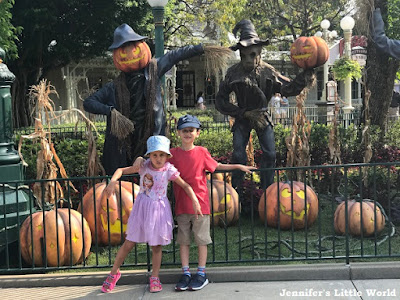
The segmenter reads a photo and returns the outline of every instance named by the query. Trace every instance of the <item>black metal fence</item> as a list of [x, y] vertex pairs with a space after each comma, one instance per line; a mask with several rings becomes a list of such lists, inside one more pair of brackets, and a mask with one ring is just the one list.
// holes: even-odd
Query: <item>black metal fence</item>
[[[274, 169], [276, 182], [265, 192], [259, 188], [259, 169], [246, 177], [237, 191], [230, 186], [228, 173], [223, 173], [224, 181], [210, 177], [209, 185], [211, 209], [211, 235], [213, 242], [209, 245], [208, 264], [279, 263], [294, 261], [340, 260], [347, 262], [366, 259], [379, 260], [399, 259], [400, 255], [400, 238], [396, 232], [400, 222], [400, 162], [381, 164], [328, 165], [298, 168], [284, 168]], [[103, 196], [102, 191], [106, 185], [107, 177], [64, 179], [1, 183], [0, 191], [0, 273], [26, 273], [65, 269], [110, 267], [123, 240], [126, 222], [135, 199], [138, 188], [134, 183], [138, 176], [126, 176], [117, 188], [115, 198]], [[124, 265], [151, 269], [149, 246], [140, 244], [136, 246], [126, 259]], [[171, 245], [163, 247], [163, 265], [180, 266], [179, 247], [175, 240], [176, 227]], [[190, 263], [196, 263], [198, 249], [193, 245], [191, 249]], [[174, 200], [171, 186], [168, 193], [173, 207]], [[47, 205], [51, 199], [57, 205]]]

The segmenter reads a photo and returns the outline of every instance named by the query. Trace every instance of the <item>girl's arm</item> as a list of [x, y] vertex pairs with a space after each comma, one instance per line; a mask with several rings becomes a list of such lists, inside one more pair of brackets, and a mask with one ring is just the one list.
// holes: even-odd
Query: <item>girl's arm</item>
[[114, 172], [114, 173], [110, 181], [104, 191], [106, 193], [107, 197], [109, 197], [115, 194], [115, 187], [122, 175], [127, 174], [131, 174], [139, 172], [140, 166], [129, 166], [131, 167], [119, 168]]
[[216, 169], [219, 170], [223, 170], [228, 171], [238, 169], [247, 173], [251, 173], [251, 171], [257, 169], [256, 167], [251, 166], [247, 166], [240, 164], [221, 164], [219, 163]]
[[190, 185], [183, 180], [179, 175], [174, 181], [176, 183], [181, 187], [183, 188], [187, 195], [191, 198], [193, 206], [194, 211], [196, 215], [196, 218], [198, 218], [198, 214], [199, 215], [203, 217], [200, 204], [193, 190]]

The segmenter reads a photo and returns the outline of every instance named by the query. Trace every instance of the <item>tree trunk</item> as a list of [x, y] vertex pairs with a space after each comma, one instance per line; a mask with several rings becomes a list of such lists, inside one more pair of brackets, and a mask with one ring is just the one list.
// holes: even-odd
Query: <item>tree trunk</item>
[[367, 66], [366, 64], [367, 74], [366, 86], [371, 92], [371, 96], [369, 104], [371, 123], [373, 125], [377, 125], [384, 131], [386, 127], [386, 123], [388, 112], [392, 97], [395, 77], [396, 79], [396, 73], [399, 67], [400, 62], [384, 54], [378, 52], [372, 40], [368, 45], [367, 49], [368, 53]]
[[16, 78], [13, 84], [11, 93], [12, 97], [13, 109], [13, 127], [16, 128], [25, 127], [33, 125], [33, 117], [32, 113], [34, 105], [31, 101], [29, 97], [29, 93], [30, 87], [38, 82], [38, 76], [39, 72], [25, 69], [26, 68], [12, 68], [11, 71], [15, 74]]

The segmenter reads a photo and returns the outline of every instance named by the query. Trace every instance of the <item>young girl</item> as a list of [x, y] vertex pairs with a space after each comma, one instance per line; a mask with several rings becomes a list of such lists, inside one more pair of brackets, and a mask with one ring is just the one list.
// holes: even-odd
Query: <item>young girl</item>
[[[124, 260], [132, 249], [137, 243], [148, 243], [152, 248], [152, 264], [153, 268], [150, 280], [150, 292], [158, 292], [162, 290], [162, 286], [159, 277], [162, 255], [162, 246], [170, 244], [172, 237], [173, 223], [173, 219], [169, 202], [166, 195], [169, 180], [173, 181], [183, 188], [192, 201], [193, 207], [196, 213], [202, 216], [201, 208], [197, 198], [192, 189], [180, 176], [180, 174], [174, 166], [166, 161], [171, 156], [169, 148], [170, 144], [169, 139], [164, 136], [152, 136], [147, 141], [147, 152], [145, 155], [150, 157], [143, 165], [117, 169], [113, 175], [110, 182], [104, 191], [109, 197], [113, 194], [119, 178], [124, 174], [131, 174], [137, 172], [140, 174], [140, 191], [134, 203], [128, 222], [126, 239], [122, 246], [118, 252], [113, 266], [110, 273], [104, 282], [102, 288], [102, 292], [107, 293], [113, 290], [117, 282], [121, 276], [119, 269]], [[152, 178], [152, 184], [145, 184], [149, 178]]]

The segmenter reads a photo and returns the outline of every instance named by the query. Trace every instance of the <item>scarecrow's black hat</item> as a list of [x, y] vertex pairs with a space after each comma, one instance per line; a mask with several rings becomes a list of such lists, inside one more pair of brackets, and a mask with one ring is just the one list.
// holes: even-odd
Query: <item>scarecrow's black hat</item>
[[124, 23], [116, 28], [114, 32], [114, 38], [113, 43], [109, 48], [109, 50], [117, 49], [125, 43], [143, 40], [147, 38], [146, 36], [142, 36], [138, 34], [128, 25]]
[[261, 40], [255, 30], [255, 28], [253, 24], [250, 20], [243, 20], [236, 24], [236, 25], [233, 30], [234, 37], [238, 33], [236, 32], [240, 31], [240, 38], [239, 42], [235, 45], [230, 47], [233, 51], [237, 51], [236, 50], [254, 45], [260, 45], [264, 46], [269, 44], [269, 40]]

